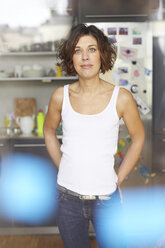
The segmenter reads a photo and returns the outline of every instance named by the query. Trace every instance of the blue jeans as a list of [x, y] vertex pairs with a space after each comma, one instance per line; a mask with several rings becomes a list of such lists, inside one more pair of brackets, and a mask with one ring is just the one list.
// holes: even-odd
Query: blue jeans
[[[111, 194], [109, 200], [98, 200], [100, 199], [92, 200], [84, 200], [80, 199], [76, 196], [73, 196], [65, 192], [60, 192], [59, 190], [58, 199], [57, 224], [63, 241], [66, 248], [90, 248], [89, 234], [88, 231], [89, 225], [89, 221], [91, 221], [93, 225], [96, 234], [96, 238], [99, 246], [99, 248], [123, 248], [125, 247], [122, 229], [115, 221], [121, 216], [122, 210], [120, 199], [120, 195], [117, 189], [113, 194]], [[100, 216], [104, 219], [103, 222], [98, 221]], [[108, 226], [104, 224], [107, 220], [108, 217]], [[103, 236], [99, 236], [102, 232]], [[104, 237], [104, 233], [108, 235]], [[106, 213], [108, 209], [108, 214]]]

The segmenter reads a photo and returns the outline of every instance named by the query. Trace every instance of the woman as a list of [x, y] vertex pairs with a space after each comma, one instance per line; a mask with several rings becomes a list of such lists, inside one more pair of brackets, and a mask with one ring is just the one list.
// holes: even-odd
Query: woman
[[[121, 204], [119, 191], [119, 187], [135, 165], [143, 146], [144, 138], [144, 129], [134, 100], [130, 92], [123, 88], [120, 88], [103, 80], [99, 76], [100, 72], [104, 73], [113, 67], [116, 57], [116, 53], [109, 42], [107, 37], [97, 28], [94, 25], [88, 26], [80, 24], [72, 28], [67, 40], [64, 41], [60, 48], [59, 56], [61, 60], [61, 65], [68, 75], [78, 75], [78, 81], [69, 85], [57, 88], [53, 93], [50, 101], [47, 115], [45, 121], [44, 128], [45, 142], [49, 153], [54, 162], [59, 169], [57, 182], [59, 191], [59, 209], [57, 217], [58, 226], [66, 248], [90, 248], [88, 233], [89, 220], [92, 220], [96, 233], [96, 239], [101, 229], [97, 221], [100, 206], [115, 206], [116, 215], [113, 208], [113, 218], [118, 215]], [[132, 142], [126, 154], [117, 174], [114, 169], [114, 156], [117, 150], [119, 123], [119, 118], [123, 119], [128, 129]], [[110, 240], [108, 244], [103, 244], [102, 239], [98, 237], [99, 247], [123, 247], [120, 233], [118, 229], [118, 236], [116, 238], [113, 231], [112, 239], [115, 237], [115, 242]], [[61, 146], [55, 134], [58, 126], [61, 120], [63, 124], [63, 140]], [[114, 230], [116, 227], [114, 223], [110, 227]]]

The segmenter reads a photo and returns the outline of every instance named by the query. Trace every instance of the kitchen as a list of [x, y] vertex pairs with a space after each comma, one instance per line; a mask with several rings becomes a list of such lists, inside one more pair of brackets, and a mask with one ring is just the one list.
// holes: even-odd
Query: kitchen
[[[72, 24], [78, 22], [97, 23], [111, 23], [109, 32], [112, 32], [114, 22], [146, 22], [146, 13], [134, 13], [134, 17], [130, 17], [129, 12], [125, 18], [126, 13], [122, 13], [117, 17], [115, 16], [119, 13], [114, 13], [110, 16], [104, 17], [97, 16], [98, 13], [89, 13], [88, 16], [84, 16], [85, 9], [85, 5], [77, 6], [83, 10], [79, 15], [75, 14], [76, 5], [74, 2], [74, 7], [71, 11], [71, 0], [69, 3], [67, 15], [65, 8], [61, 14], [58, 8], [58, 2], [46, 1], [48, 5], [46, 9], [44, 3], [40, 8], [38, 20], [35, 14], [34, 21], [35, 25], [31, 23], [28, 17], [28, 24], [23, 24], [24, 16], [12, 28], [13, 22], [9, 23], [4, 22], [5, 16], [1, 15], [0, 40], [0, 47], [1, 51], [0, 58], [0, 101], [1, 105], [0, 114], [0, 128], [1, 140], [0, 155], [10, 151], [29, 152], [33, 154], [37, 154], [40, 156], [49, 157], [45, 148], [43, 136], [39, 136], [37, 130], [37, 117], [39, 110], [42, 110], [44, 115], [46, 114], [48, 102], [53, 91], [57, 87], [75, 81], [77, 77], [68, 77], [62, 73], [58, 67], [58, 63], [56, 55], [59, 40], [65, 37]], [[147, 91], [147, 95], [145, 103], [150, 110], [146, 119], [147, 141], [144, 151], [142, 164], [146, 165], [150, 172], [156, 172], [155, 164], [159, 163], [159, 169], [156, 176], [149, 179], [148, 186], [157, 182], [163, 182], [164, 157], [163, 153], [154, 156], [155, 162], [154, 166], [152, 163], [152, 141], [155, 137], [152, 136], [152, 106], [154, 109], [153, 101], [154, 92], [152, 96], [152, 80], [157, 80], [152, 73], [152, 65], [149, 63], [146, 68], [150, 74], [146, 80], [146, 88], [142, 89]], [[20, 133], [20, 128], [12, 116], [27, 115], [16, 109], [16, 101], [24, 97], [24, 105], [28, 97], [34, 105], [33, 112], [35, 116], [34, 132], [27, 135]], [[49, 233], [56, 233], [57, 229], [54, 221], [49, 223], [44, 224], [39, 227], [30, 227], [14, 221], [8, 221], [2, 220], [1, 233], [7, 234]], [[153, 11], [152, 16], [153, 19], [148, 20], [154, 37], [164, 36], [164, 17], [161, 8], [165, 2], [161, 1], [160, 6]], [[128, 179], [126, 183], [126, 187], [132, 186], [145, 185], [143, 174], [138, 173], [138, 168]], [[125, 147], [124, 143], [129, 142], [125, 134], [121, 138], [121, 152], [117, 158], [120, 162], [121, 156], [124, 152]], [[109, 81], [118, 79], [116, 73], [102, 76]], [[17, 10], [23, 8], [23, 6], [10, 5], [14, 16]], [[121, 23], [117, 28], [129, 26]], [[61, 131], [59, 127], [59, 138], [61, 138]], [[164, 149], [163, 142], [160, 146]], [[29, 102], [26, 106], [32, 106]], [[154, 73], [158, 78], [158, 73]], [[116, 11], [118, 10], [118, 6], [116, 6]], [[145, 117], [142, 113], [142, 118]], [[35, 13], [37, 12], [34, 7]], [[153, 114], [155, 115], [156, 109]], [[161, 158], [160, 162], [157, 161]], [[13, 20], [17, 18], [13, 17]]]

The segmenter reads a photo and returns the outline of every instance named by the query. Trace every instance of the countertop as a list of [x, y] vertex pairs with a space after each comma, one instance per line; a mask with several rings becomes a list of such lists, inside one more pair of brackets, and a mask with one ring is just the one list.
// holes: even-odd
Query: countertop
[[[0, 134], [0, 140], [11, 139], [38, 139], [42, 140], [43, 139], [44, 141], [44, 136], [38, 136], [38, 135], [34, 133], [35, 134], [30, 135], [16, 134], [10, 135], [4, 134]], [[58, 140], [59, 139], [62, 139], [62, 135], [57, 135]]]

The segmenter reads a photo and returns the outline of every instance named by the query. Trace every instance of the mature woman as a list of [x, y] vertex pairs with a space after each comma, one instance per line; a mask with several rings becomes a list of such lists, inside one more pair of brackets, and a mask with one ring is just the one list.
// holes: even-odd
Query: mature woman
[[[90, 246], [88, 235], [89, 219], [93, 223], [96, 233], [96, 239], [100, 228], [96, 220], [99, 213], [99, 206], [115, 206], [116, 212], [116, 216], [113, 209], [113, 218], [118, 215], [121, 204], [119, 190], [121, 184], [128, 175], [134, 166], [142, 149], [145, 134], [143, 126], [134, 100], [130, 92], [125, 89], [102, 80], [99, 76], [100, 72], [104, 73], [113, 67], [116, 57], [116, 53], [109, 42], [107, 37], [97, 28], [94, 25], [88, 26], [80, 24], [72, 28], [67, 40], [62, 43], [59, 55], [63, 70], [69, 75], [78, 75], [78, 81], [69, 85], [57, 88], [53, 93], [50, 102], [44, 126], [44, 132], [46, 145], [49, 153], [55, 164], [59, 168], [57, 181], [59, 192], [59, 208], [57, 218], [59, 229], [66, 248], [89, 248]], [[114, 156], [117, 150], [119, 123], [120, 117], [124, 120], [130, 135], [132, 141], [117, 174], [114, 169]], [[98, 239], [99, 247], [125, 247], [122, 243], [122, 235], [118, 229], [118, 236], [114, 241], [107, 246]], [[63, 125], [63, 135], [62, 144], [61, 146], [55, 134], [58, 126], [61, 120]], [[113, 221], [111, 227], [113, 229], [117, 228]]]

